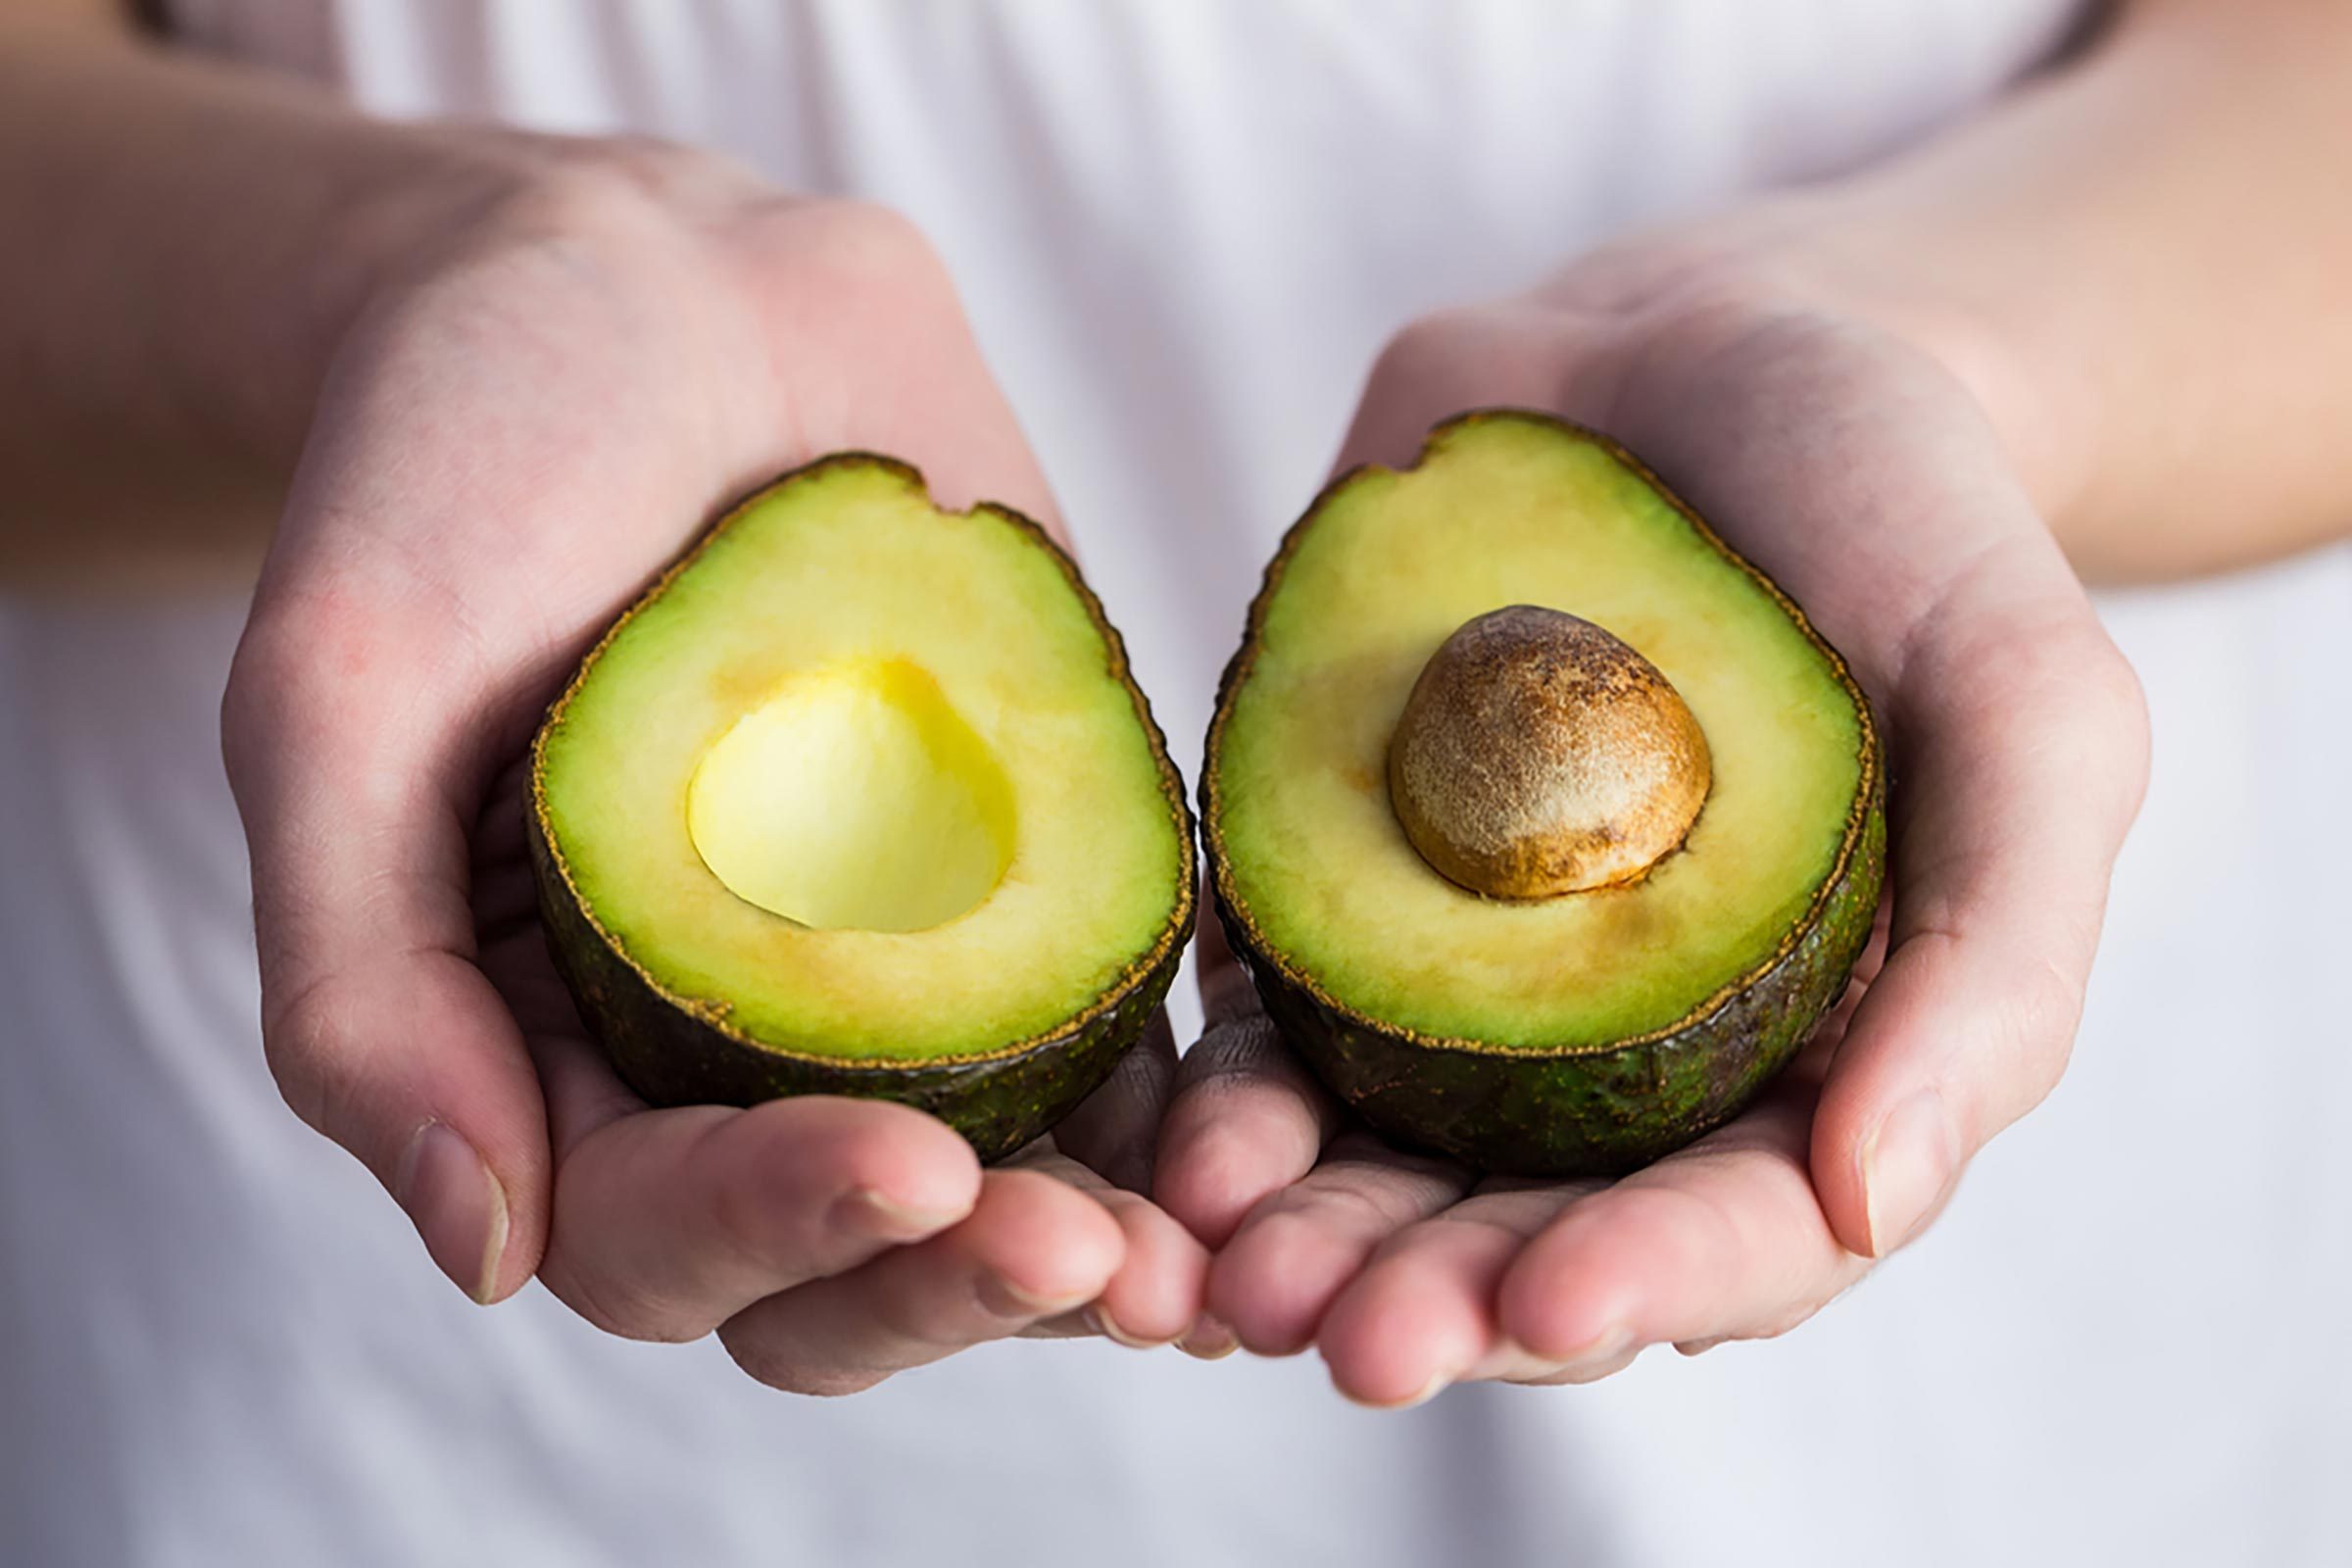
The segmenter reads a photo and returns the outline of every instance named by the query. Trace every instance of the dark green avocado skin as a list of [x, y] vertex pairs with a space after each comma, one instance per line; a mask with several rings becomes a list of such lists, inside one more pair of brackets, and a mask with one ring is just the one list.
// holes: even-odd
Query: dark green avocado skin
[[1523, 1176], [1614, 1176], [1639, 1168], [1733, 1118], [1793, 1055], [1841, 995], [1872, 930], [1883, 884], [1886, 842], [1883, 789], [1874, 789], [1866, 820], [1843, 869], [1817, 906], [1814, 923], [1774, 965], [1707, 1015], [1660, 1039], [1591, 1054], [1551, 1056], [1445, 1049], [1339, 1012], [1288, 978], [1219, 898], [1219, 919], [1278, 1028], [1326, 1084], [1376, 1129], [1396, 1141], [1448, 1154], [1486, 1171]]
[[729, 1036], [664, 1000], [605, 941], [564, 889], [535, 813], [525, 812], [548, 949], [587, 1026], [630, 1089], [655, 1105], [748, 1104], [792, 1095], [838, 1095], [894, 1101], [934, 1115], [963, 1135], [984, 1161], [1002, 1158], [1051, 1129], [1104, 1081], [1158, 1008], [1177, 972], [1184, 945], [1170, 942], [1158, 962], [1132, 978], [1123, 996], [1091, 1019], [1013, 1055], [985, 1060], [878, 1066], [782, 1054]]

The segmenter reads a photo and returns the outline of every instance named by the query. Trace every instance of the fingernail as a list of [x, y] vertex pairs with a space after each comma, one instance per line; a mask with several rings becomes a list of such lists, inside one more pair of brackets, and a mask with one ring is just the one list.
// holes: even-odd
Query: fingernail
[[1175, 1343], [1187, 1354], [1202, 1360], [1219, 1360], [1231, 1355], [1240, 1348], [1238, 1336], [1230, 1326], [1211, 1314], [1202, 1313], [1190, 1331]]
[[984, 1308], [1000, 1318], [1024, 1320], [1056, 1316], [1076, 1310], [1090, 1302], [1091, 1295], [1059, 1299], [1041, 1297], [1016, 1283], [996, 1273], [982, 1273], [976, 1290]]
[[1099, 1303], [1084, 1312], [1083, 1319], [1095, 1333], [1124, 1347], [1135, 1349], [1150, 1349], [1161, 1348], [1171, 1342], [1163, 1340], [1148, 1340], [1132, 1335], [1120, 1326], [1107, 1310]]
[[395, 1199], [410, 1216], [434, 1262], [474, 1300], [487, 1304], [494, 1292], [510, 1223], [506, 1197], [486, 1163], [464, 1137], [443, 1123], [429, 1121], [416, 1131], [405, 1152], [395, 1178]]
[[1882, 1257], [1908, 1241], [1932, 1211], [1951, 1178], [1955, 1162], [1952, 1130], [1940, 1094], [1933, 1088], [1920, 1090], [1888, 1113], [1864, 1147], [1861, 1162], [1871, 1254]]
[[1400, 1411], [1410, 1409], [1426, 1403], [1452, 1384], [1454, 1377], [1443, 1371], [1433, 1375], [1421, 1389], [1403, 1399], [1392, 1400], [1379, 1400], [1363, 1397], [1343, 1388], [1339, 1390], [1345, 1397], [1364, 1408], [1385, 1411]]
[[932, 1236], [962, 1217], [961, 1211], [926, 1209], [906, 1204], [873, 1189], [859, 1186], [843, 1195], [835, 1203], [828, 1219], [835, 1228], [896, 1242], [908, 1242]]

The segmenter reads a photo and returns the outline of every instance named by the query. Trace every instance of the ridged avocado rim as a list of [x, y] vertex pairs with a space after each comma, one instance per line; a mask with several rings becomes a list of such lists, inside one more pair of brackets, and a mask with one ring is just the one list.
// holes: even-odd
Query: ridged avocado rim
[[[1805, 613], [1773, 580], [1725, 541], [1646, 465], [1616, 440], [1591, 427], [1540, 411], [1492, 406], [1466, 411], [1430, 428], [1414, 461], [1401, 470], [1361, 463], [1332, 477], [1286, 532], [1250, 605], [1242, 644], [1224, 668], [1203, 752], [1200, 787], [1201, 829], [1216, 896], [1224, 910], [1243, 928], [1253, 956], [1332, 1014], [1356, 1026], [1434, 1051], [1460, 1052], [1521, 1059], [1554, 1059], [1600, 1055], [1666, 1040], [1703, 1022], [1771, 973], [1820, 922], [1848, 871], [1880, 791], [1882, 745], [1872, 709], [1842, 655], [1819, 633]], [[1768, 594], [1823, 659], [1858, 713], [1860, 772], [1836, 858], [1805, 910], [1764, 959], [1711, 994], [1675, 1021], [1646, 1032], [1596, 1044], [1513, 1046], [1468, 1037], [1437, 1036], [1360, 1011], [1333, 996], [1271, 941], [1238, 894], [1222, 834], [1219, 763], [1224, 733], [1237, 694], [1250, 673], [1262, 643], [1265, 616], [1291, 560], [1329, 502], [1350, 482], [1369, 473], [1417, 471], [1446, 436], [1482, 422], [1533, 424], [1595, 446], [1648, 485], [1710, 548]]]
[[[579, 910], [596, 939], [666, 1004], [744, 1047], [825, 1069], [890, 1071], [957, 1067], [1007, 1060], [1059, 1046], [1121, 1004], [1191, 935], [1199, 877], [1192, 819], [1182, 779], [1144, 693], [1134, 679], [1122, 638], [1068, 554], [1035, 520], [1004, 504], [984, 501], [957, 513], [938, 509], [920, 469], [902, 460], [868, 451], [853, 450], [827, 454], [776, 476], [731, 506], [612, 623], [581, 661], [533, 736], [529, 763], [529, 809], [564, 897]], [[744, 515], [788, 486], [831, 469], [878, 468], [910, 483], [942, 518], [988, 514], [1011, 525], [1048, 554], [1076, 595], [1107, 653], [1107, 669], [1128, 695], [1150, 747], [1179, 846], [1178, 893], [1174, 910], [1150, 948], [1097, 994], [1091, 1004], [1023, 1039], [982, 1051], [919, 1056], [849, 1056], [807, 1051], [750, 1034], [730, 1023], [731, 1004], [679, 995], [660, 981], [606, 927], [592, 902], [581, 896], [548, 810], [545, 748], [597, 664], [623, 631]]]

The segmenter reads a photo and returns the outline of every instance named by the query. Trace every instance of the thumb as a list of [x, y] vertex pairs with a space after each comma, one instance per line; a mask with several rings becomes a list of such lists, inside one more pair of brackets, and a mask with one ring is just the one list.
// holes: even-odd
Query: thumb
[[2113, 861], [2138, 804], [2146, 770], [2145, 715], [2134, 676], [2084, 610], [2068, 627], [2007, 640], [2005, 650], [1923, 648], [1903, 673], [1897, 710], [1898, 772], [1907, 776], [1891, 869], [1894, 892], [1888, 959], [1861, 1000], [1832, 1063], [1812, 1129], [1811, 1161], [1816, 1188], [1835, 1231], [1848, 1250], [1881, 1257], [1916, 1234], [1942, 1205], [1967, 1158], [2054, 1088], [2068, 1060], [2101, 923]]
[[239, 649], [223, 707], [223, 755], [250, 843], [266, 1054], [287, 1102], [307, 1123], [361, 1158], [408, 1212], [435, 1262], [468, 1295], [486, 1303], [511, 1294], [535, 1272], [549, 1219], [550, 1159], [542, 1097], [519, 1028], [499, 995], [475, 964], [468, 850], [480, 795], [461, 704], [448, 699], [467, 678], [445, 619], [416, 597], [363, 588], [263, 596]]

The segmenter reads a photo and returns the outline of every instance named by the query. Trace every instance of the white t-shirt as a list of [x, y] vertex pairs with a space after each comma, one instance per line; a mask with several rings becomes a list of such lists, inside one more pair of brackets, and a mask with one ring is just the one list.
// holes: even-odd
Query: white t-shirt
[[[1358, 1412], [1328, 1392], [1316, 1360], [1205, 1364], [1099, 1345], [994, 1346], [843, 1402], [798, 1400], [751, 1385], [714, 1345], [641, 1347], [598, 1335], [538, 1290], [484, 1312], [448, 1288], [370, 1178], [284, 1112], [261, 1063], [242, 844], [218, 762], [217, 703], [241, 607], [224, 599], [0, 603], [0, 1547], [6, 1565], [296, 1564], [1218, 1563], [2343, 1563], [2352, 1532], [2329, 1500], [2352, 1466], [2352, 1358], [2338, 1333], [2352, 1287], [2352, 1158], [2333, 1122], [2352, 1098], [2352, 1031], [2336, 968], [2352, 943], [2343, 780], [2352, 777], [2352, 554], [2340, 549], [2223, 584], [2107, 599], [2109, 620], [2146, 678], [2158, 726], [2155, 785], [2124, 865], [2075, 1070], [2049, 1105], [1992, 1148], [1932, 1237], [1793, 1337], [1686, 1362], [1661, 1351], [1594, 1390], [1460, 1389], [1403, 1416]], [[1415, 313], [1517, 286], [1626, 224], [1861, 162], [1964, 115], [2048, 53], [2074, 20], [2067, 0], [1593, 0], [1545, 6], [1219, 0], [1114, 5], [791, 0], [177, 0], [194, 42], [338, 83], [371, 110], [473, 115], [576, 131], [637, 128], [720, 147], [793, 187], [866, 194], [908, 210], [942, 247], [1189, 775], [1220, 665], [1273, 539], [1319, 483], [1374, 352]]]

